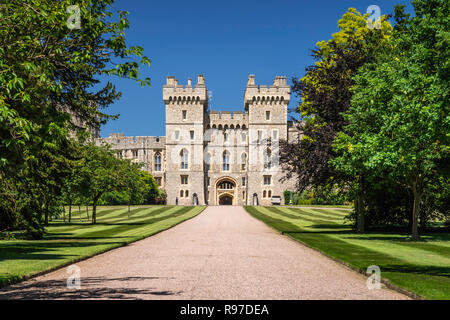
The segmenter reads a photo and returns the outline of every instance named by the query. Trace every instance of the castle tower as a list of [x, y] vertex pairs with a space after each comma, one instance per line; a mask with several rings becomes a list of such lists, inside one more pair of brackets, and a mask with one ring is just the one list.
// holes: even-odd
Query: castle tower
[[166, 106], [166, 182], [167, 202], [170, 206], [176, 204], [176, 198], [179, 205], [205, 204], [204, 193], [203, 159], [204, 139], [204, 123], [207, 116], [208, 100], [208, 93], [203, 75], [199, 75], [195, 86], [192, 85], [192, 80], [188, 78], [188, 84], [185, 86], [178, 84], [178, 80], [173, 77], [167, 77], [167, 82], [163, 87], [163, 99]]
[[249, 204], [254, 204], [255, 196], [259, 205], [271, 205], [271, 196], [280, 196], [283, 204], [284, 199], [283, 194], [285, 188], [280, 181], [282, 175], [281, 168], [279, 164], [279, 139], [288, 139], [287, 120], [287, 111], [290, 98], [290, 87], [287, 83], [287, 78], [279, 76], [275, 77], [273, 84], [268, 87], [266, 85], [256, 86], [254, 75], [249, 75], [244, 97], [244, 105], [245, 109], [248, 113], [249, 129], [249, 159], [248, 186]]

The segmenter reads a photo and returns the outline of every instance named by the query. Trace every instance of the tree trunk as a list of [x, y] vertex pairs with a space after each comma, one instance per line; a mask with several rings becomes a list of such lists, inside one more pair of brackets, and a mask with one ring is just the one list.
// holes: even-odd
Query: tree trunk
[[89, 209], [87, 204], [86, 208], [87, 216], [87, 220], [91, 219], [89, 217]]
[[415, 183], [414, 181], [413, 186], [414, 202], [412, 220], [412, 234], [411, 238], [414, 242], [415, 241], [419, 240], [418, 225], [418, 219], [420, 207], [420, 203], [422, 194], [423, 193], [417, 189], [419, 189], [416, 181]]
[[70, 200], [69, 205], [69, 211], [68, 220], [70, 224], [71, 221], [72, 206], [72, 202]]
[[46, 202], [45, 207], [45, 225], [48, 226], [49, 222], [49, 214], [48, 209], [48, 205]]
[[130, 216], [130, 204], [128, 204], [128, 219]]
[[364, 199], [362, 187], [362, 179], [360, 176], [359, 180], [357, 193], [356, 206], [357, 222], [356, 220], [357, 226], [357, 233], [364, 233], [365, 231], [364, 210]]
[[66, 216], [65, 207], [63, 204], [63, 222], [67, 221], [66, 220]]
[[81, 212], [81, 207], [82, 206], [78, 205], [79, 210], [80, 222], [82, 221]]
[[97, 206], [98, 198], [95, 198], [93, 202], [92, 218], [92, 224], [96, 224], [96, 208]]

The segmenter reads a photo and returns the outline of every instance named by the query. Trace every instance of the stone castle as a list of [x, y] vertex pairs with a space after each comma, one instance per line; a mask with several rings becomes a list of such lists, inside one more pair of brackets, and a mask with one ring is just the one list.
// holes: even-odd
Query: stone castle
[[290, 88], [285, 77], [276, 77], [272, 85], [256, 86], [254, 74], [249, 76], [244, 95], [244, 112], [209, 111], [209, 96], [204, 77], [200, 74], [194, 86], [189, 78], [186, 86], [180, 85], [175, 77], [168, 77], [167, 82], [163, 87], [163, 98], [166, 109], [166, 137], [146, 136], [126, 137], [121, 134], [112, 134], [106, 138], [97, 140], [97, 142], [110, 144], [118, 157], [127, 158], [143, 164], [143, 169], [152, 174], [156, 182], [167, 192], [167, 204], [174, 205], [270, 205], [278, 200], [284, 203], [284, 191], [293, 189], [294, 181], [280, 181], [282, 174], [278, 159], [279, 141], [298, 139], [298, 134], [292, 123], [288, 121], [288, 106], [290, 99]]

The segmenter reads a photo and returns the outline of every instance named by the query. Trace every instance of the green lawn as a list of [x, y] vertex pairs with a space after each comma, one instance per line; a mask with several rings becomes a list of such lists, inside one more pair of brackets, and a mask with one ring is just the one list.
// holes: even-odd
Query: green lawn
[[353, 207], [353, 205], [308, 205], [304, 204], [306, 205], [285, 205], [288, 207], [316, 207], [333, 208], [341, 208], [352, 209]]
[[81, 211], [82, 222], [77, 210], [73, 215], [72, 223], [65, 223], [61, 220], [51, 222], [46, 235], [43, 240], [0, 240], [0, 287], [7, 284], [38, 273], [56, 268], [105, 251], [152, 235], [193, 217], [197, 215], [204, 210], [205, 206], [191, 207], [159, 206], [146, 206], [132, 207], [129, 215], [127, 206], [116, 206], [114, 207], [98, 207], [97, 225], [91, 225], [87, 220], [85, 211]]
[[378, 265], [381, 270], [381, 276], [396, 285], [427, 299], [450, 299], [450, 233], [430, 233], [422, 235], [422, 241], [416, 242], [410, 242], [408, 234], [371, 232], [361, 235], [352, 231], [348, 224], [344, 224], [344, 217], [349, 210], [335, 209], [272, 207], [245, 207], [250, 214], [283, 233], [355, 268], [365, 271], [369, 265]]

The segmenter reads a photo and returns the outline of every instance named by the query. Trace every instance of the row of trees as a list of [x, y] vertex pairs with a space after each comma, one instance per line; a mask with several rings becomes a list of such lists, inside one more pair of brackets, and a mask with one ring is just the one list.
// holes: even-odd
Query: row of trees
[[[89, 196], [95, 204], [103, 193], [113, 188], [141, 188], [123, 180], [127, 177], [138, 174], [133, 165], [114, 159], [106, 149], [93, 146], [85, 138], [83, 143], [74, 137], [85, 128], [97, 127], [116, 116], [107, 114], [102, 111], [122, 95], [111, 82], [100, 83], [100, 77], [117, 76], [135, 80], [143, 86], [150, 85], [150, 79], [140, 77], [140, 67], [151, 64], [140, 46], [127, 46], [124, 32], [129, 26], [127, 12], [112, 10], [113, 0], [18, 0], [2, 2], [0, 8], [0, 230], [17, 226], [25, 227], [34, 238], [42, 236], [45, 223], [51, 215], [61, 210], [60, 198], [64, 195], [69, 196], [75, 189], [84, 190], [80, 196]], [[117, 172], [108, 169], [115, 168]]]
[[71, 210], [73, 204], [91, 204], [93, 208], [92, 211], [92, 223], [96, 224], [96, 210], [98, 203], [107, 204], [106, 200], [101, 201], [104, 196], [108, 194], [119, 194], [127, 205], [146, 204], [153, 203], [156, 198], [160, 197], [160, 192], [158, 186], [152, 176], [148, 173], [141, 170], [141, 164], [133, 163], [127, 159], [119, 159], [114, 156], [108, 146], [97, 146], [92, 143], [79, 144], [81, 158], [71, 166], [69, 174], [65, 177], [62, 191], [60, 200], [69, 206], [69, 215], [68, 220], [71, 221]]
[[[2, 187], [7, 187], [7, 192], [1, 192], [3, 212], [8, 214], [1, 216], [0, 222], [3, 229], [13, 228], [27, 230], [28, 234], [36, 238], [41, 236], [50, 219], [61, 216], [66, 220], [65, 206], [68, 206], [68, 222], [72, 221], [72, 206], [92, 205], [92, 213], [90, 217], [87, 210], [87, 218], [95, 224], [98, 203], [107, 204], [107, 200], [101, 201], [102, 197], [108, 194], [115, 193], [120, 194], [124, 203], [131, 205], [153, 203], [160, 195], [160, 189], [151, 175], [141, 169], [141, 164], [132, 163], [129, 159], [117, 159], [107, 145], [97, 146], [91, 141], [77, 139], [72, 141], [74, 153], [64, 166], [60, 166], [56, 169], [45, 167], [37, 167], [33, 172], [39, 174], [39, 180], [35, 182], [36, 176], [27, 176], [27, 170], [19, 176], [14, 178], [2, 177]], [[42, 210], [31, 211], [32, 205], [40, 203]], [[48, 165], [56, 165], [49, 160]]]
[[338, 23], [339, 31], [332, 35], [332, 40], [319, 42], [313, 53], [316, 63], [306, 70], [306, 75], [300, 80], [294, 79], [293, 91], [302, 99], [298, 109], [303, 121], [298, 125], [304, 137], [296, 143], [284, 143], [282, 147], [281, 160], [288, 176], [297, 176], [299, 191], [326, 187], [350, 192], [355, 203], [355, 220], [358, 232], [364, 232], [366, 227], [386, 225], [411, 225], [412, 239], [417, 240], [419, 223], [424, 227], [432, 218], [450, 219], [449, 207], [450, 197], [448, 183], [449, 145], [449, 67], [449, 35], [450, 25], [448, 0], [415, 0], [413, 4], [416, 16], [412, 17], [404, 13], [404, 6], [395, 6], [393, 17], [395, 21], [393, 26], [388, 22], [389, 16], [382, 16], [378, 22], [378, 28], [369, 28], [368, 15], [362, 15], [354, 9], [349, 9]]

